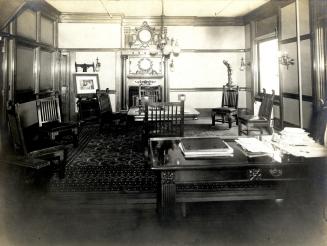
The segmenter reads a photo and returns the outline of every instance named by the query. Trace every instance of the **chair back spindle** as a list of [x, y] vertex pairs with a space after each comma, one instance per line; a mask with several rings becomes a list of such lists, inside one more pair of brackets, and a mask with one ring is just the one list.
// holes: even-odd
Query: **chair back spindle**
[[155, 103], [145, 102], [145, 117], [144, 121], [145, 125], [145, 132], [147, 137], [168, 136], [184, 136], [184, 101], [179, 102], [175, 102]]
[[60, 109], [59, 98], [55, 96], [51, 96], [46, 98], [38, 99], [36, 101], [38, 116], [39, 125], [41, 128], [43, 124], [51, 122], [57, 122], [61, 123], [61, 118]]

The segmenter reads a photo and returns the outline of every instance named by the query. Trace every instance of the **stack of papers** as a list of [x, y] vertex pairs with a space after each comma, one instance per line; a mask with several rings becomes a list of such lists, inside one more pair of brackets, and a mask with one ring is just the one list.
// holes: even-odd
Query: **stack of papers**
[[274, 150], [270, 143], [260, 141], [256, 138], [240, 138], [236, 140], [235, 141], [242, 147], [243, 153], [244, 153], [249, 157], [269, 156], [272, 156], [274, 152]]
[[181, 150], [185, 157], [186, 158], [208, 157], [229, 156], [233, 156], [233, 150], [226, 142], [219, 138], [185, 138], [181, 140], [180, 145], [179, 145]]
[[314, 141], [304, 129], [298, 128], [285, 127], [280, 133], [281, 134], [276, 136], [270, 141], [273, 146], [278, 148], [281, 152], [293, 155], [293, 156], [309, 158], [322, 157], [327, 157], [327, 148]]
[[288, 145], [301, 146], [306, 146], [311, 144], [315, 142], [312, 138], [308, 136], [310, 134], [303, 129], [299, 128], [296, 128], [286, 127], [279, 133], [281, 134], [280, 141], [283, 142], [290, 144]]

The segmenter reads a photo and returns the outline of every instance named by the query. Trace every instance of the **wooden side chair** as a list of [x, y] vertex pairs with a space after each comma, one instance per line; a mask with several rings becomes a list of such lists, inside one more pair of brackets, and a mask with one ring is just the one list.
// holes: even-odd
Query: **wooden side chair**
[[[274, 97], [274, 91], [273, 89], [272, 94], [267, 94], [264, 88], [263, 90], [263, 96], [261, 104], [259, 108], [259, 111], [257, 116], [253, 115], [238, 115], [238, 134], [240, 135], [244, 134], [249, 135], [250, 130], [251, 131], [260, 131], [260, 135], [264, 134], [263, 133], [263, 128], [266, 128], [269, 134], [272, 134], [272, 129], [270, 125], [272, 109], [273, 109]], [[246, 128], [247, 129], [242, 129], [243, 124]]]
[[78, 145], [79, 135], [79, 124], [75, 122], [62, 122], [60, 108], [59, 100], [58, 96], [53, 96], [35, 100], [36, 101], [39, 128], [40, 132], [49, 137], [50, 141], [54, 141], [58, 135], [68, 135], [72, 136], [72, 140], [75, 147], [79, 146]]
[[233, 118], [237, 125], [238, 123], [237, 113], [238, 101], [238, 94], [239, 88], [238, 86], [234, 87], [223, 86], [223, 91], [221, 107], [217, 108], [213, 108], [211, 112], [212, 124], [212, 126], [215, 126], [215, 122], [220, 122], [225, 123], [226, 120], [229, 124], [229, 128], [233, 127], [232, 126]]
[[182, 100], [179, 102], [167, 102], [151, 103], [146, 100], [145, 104], [144, 133], [144, 140], [148, 140], [151, 137], [184, 136], [184, 101]]
[[115, 122], [113, 121], [119, 121], [119, 123], [123, 123], [121, 122], [127, 117], [126, 114], [125, 114], [118, 112], [113, 112], [109, 93], [109, 89], [108, 88], [105, 90], [97, 90], [96, 93], [97, 98], [99, 107], [99, 113], [100, 131], [102, 130], [105, 123], [112, 124]]
[[[15, 152], [19, 155], [15, 157], [16, 163], [19, 165], [27, 167], [38, 170], [49, 165], [49, 164], [53, 164], [57, 166], [61, 176], [65, 175], [64, 174], [66, 162], [66, 147], [62, 145], [52, 145], [48, 141], [47, 143], [39, 141], [38, 136], [32, 136], [31, 133], [32, 132], [30, 128], [33, 127], [33, 121], [28, 122], [28, 124], [26, 120], [24, 128], [21, 120], [21, 116], [20, 105], [16, 104], [15, 106], [11, 106], [7, 111], [8, 122], [9, 128], [11, 135], [12, 142]], [[25, 111], [26, 114], [30, 112]], [[12, 160], [14, 158], [8, 158]], [[28, 136], [27, 133], [30, 133]]]

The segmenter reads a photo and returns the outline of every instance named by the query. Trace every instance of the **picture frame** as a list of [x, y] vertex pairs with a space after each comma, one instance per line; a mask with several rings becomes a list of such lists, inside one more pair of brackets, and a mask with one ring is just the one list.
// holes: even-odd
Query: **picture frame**
[[91, 94], [95, 94], [97, 89], [99, 89], [99, 79], [98, 74], [82, 73], [78, 73], [74, 74], [75, 87], [76, 93], [78, 95]]

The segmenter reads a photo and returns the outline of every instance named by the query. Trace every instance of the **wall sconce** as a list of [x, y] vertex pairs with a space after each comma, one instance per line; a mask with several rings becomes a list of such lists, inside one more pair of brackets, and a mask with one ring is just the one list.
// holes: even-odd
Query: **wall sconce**
[[176, 71], [175, 70], [174, 60], [172, 58], [171, 61], [169, 65], [171, 73], [172, 72]]
[[288, 71], [288, 67], [291, 65], [294, 65], [294, 59], [289, 57], [288, 53], [286, 52], [283, 53], [283, 54], [279, 56], [279, 62], [282, 66], [283, 65], [287, 67], [287, 69]]
[[99, 72], [101, 67], [101, 63], [99, 61], [98, 56], [96, 59], [95, 71], [98, 72]]
[[96, 65], [94, 65], [94, 62], [90, 64], [82, 63], [84, 64], [79, 64], [75, 62], [75, 72], [78, 72], [78, 69], [79, 67], [83, 69], [82, 70], [83, 72], [87, 72], [87, 69], [91, 67], [93, 68], [93, 72], [99, 72], [100, 70], [101, 64], [98, 59], [98, 56], [96, 60]]
[[246, 66], [250, 66], [252, 64], [249, 62], [245, 62], [244, 58], [242, 56], [241, 60], [240, 71], [244, 71], [246, 68]]

